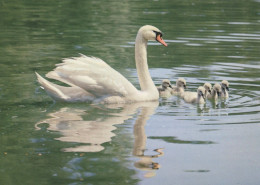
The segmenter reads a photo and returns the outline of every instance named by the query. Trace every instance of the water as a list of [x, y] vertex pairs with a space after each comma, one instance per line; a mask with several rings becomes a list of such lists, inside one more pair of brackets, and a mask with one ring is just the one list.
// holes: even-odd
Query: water
[[[260, 153], [259, 137], [260, 125], [260, 81], [259, 74], [260, 22], [259, 1], [168, 1], [164, 0], [143, 2], [135, 1], [38, 1], [0, 1], [0, 139], [0, 184], [40, 184], [67, 184], [71, 185], [92, 184], [186, 184], [241, 184], [254, 185], [259, 183]], [[151, 42], [148, 48], [148, 59], [151, 74], [155, 83], [159, 85], [162, 79], [167, 78], [174, 83], [178, 77], [185, 77], [189, 91], [193, 91], [205, 82], [215, 83], [225, 79], [230, 82], [230, 98], [214, 104], [210, 101], [204, 106], [188, 104], [176, 97], [161, 99], [157, 102], [125, 105], [121, 106], [107, 106], [84, 104], [56, 104], [40, 89], [33, 71], [44, 75], [65, 57], [75, 56], [79, 53], [100, 57], [125, 76], [137, 87], [139, 86], [134, 62], [134, 40], [138, 28], [145, 24], [152, 24], [164, 31], [164, 38], [168, 44], [167, 48]]]

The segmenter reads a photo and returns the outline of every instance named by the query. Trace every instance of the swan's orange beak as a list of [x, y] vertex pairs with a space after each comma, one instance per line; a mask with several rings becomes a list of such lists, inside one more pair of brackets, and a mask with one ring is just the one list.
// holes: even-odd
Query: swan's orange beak
[[167, 46], [167, 45], [163, 39], [162, 38], [160, 34], [158, 34], [156, 38], [156, 40], [165, 46]]

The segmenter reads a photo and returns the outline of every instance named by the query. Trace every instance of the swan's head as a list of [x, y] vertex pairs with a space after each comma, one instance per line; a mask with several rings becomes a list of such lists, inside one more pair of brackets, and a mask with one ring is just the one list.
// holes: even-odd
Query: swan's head
[[206, 90], [208, 92], [211, 94], [212, 85], [210, 83], [206, 82], [203, 86]]
[[186, 90], [186, 80], [183, 78], [178, 78], [178, 80], [176, 82], [176, 86], [179, 88], [185, 88]]
[[197, 92], [199, 97], [203, 97], [203, 100], [204, 98], [205, 100], [206, 90], [203, 86], [200, 86], [197, 90]]
[[147, 41], [149, 40], [156, 41], [164, 45], [164, 46], [168, 46], [167, 45], [163, 39], [162, 38], [162, 32], [157, 28], [153, 26], [149, 25], [144, 25], [146, 26], [143, 26], [139, 29], [138, 34], [141, 34], [143, 38], [147, 40]]
[[213, 87], [213, 90], [218, 94], [216, 95], [221, 96], [221, 87], [219, 83], [215, 83]]
[[172, 88], [170, 80], [166, 79], [165, 78], [162, 82], [162, 86], [165, 88], [169, 88], [168, 87]]
[[221, 83], [221, 85], [224, 92], [226, 90], [229, 91], [229, 82], [227, 80], [223, 80]]

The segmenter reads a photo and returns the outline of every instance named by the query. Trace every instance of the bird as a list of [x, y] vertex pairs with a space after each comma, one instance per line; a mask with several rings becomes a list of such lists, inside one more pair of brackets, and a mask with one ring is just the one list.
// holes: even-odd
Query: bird
[[210, 93], [207, 97], [209, 99], [217, 100], [221, 95], [221, 87], [219, 83], [215, 83], [212, 89], [211, 95]]
[[139, 90], [122, 75], [107, 64], [107, 63], [100, 59], [95, 57], [90, 57], [82, 54], [78, 57], [66, 58], [60, 64], [56, 64], [56, 68], [52, 72], [47, 73], [46, 77], [57, 80], [69, 85], [68, 87], [57, 85], [45, 79], [36, 72], [36, 74], [38, 81], [47, 94], [52, 97], [55, 101], [76, 102], [80, 101], [84, 102], [88, 101], [96, 103], [102, 103], [106, 104], [115, 103], [126, 103], [146, 101], [155, 101], [159, 99], [159, 93], [150, 75], [148, 67], [147, 56], [147, 46], [148, 40], [156, 41], [167, 47], [167, 43], [162, 39], [163, 33], [157, 28], [150, 25], [145, 25], [138, 30], [135, 42], [135, 59], [138, 77], [139, 79], [141, 90]]
[[160, 97], [162, 97], [166, 98], [171, 96], [172, 87], [171, 84], [170, 80], [166, 79], [164, 79], [163, 78], [162, 83], [161, 85], [157, 87], [159, 94]]
[[182, 97], [182, 95], [184, 92], [186, 88], [186, 80], [183, 78], [178, 78], [176, 82], [176, 86], [173, 86], [172, 89], [171, 93], [174, 95], [178, 95]]
[[205, 98], [206, 97], [208, 97], [211, 93], [212, 85], [210, 83], [206, 82], [206, 84], [205, 82], [203, 86], [206, 90]]
[[223, 80], [221, 83], [221, 97], [224, 98], [228, 98], [229, 96], [229, 92], [228, 94], [229, 88], [229, 82], [227, 80]]
[[205, 104], [205, 98], [206, 90], [203, 86], [199, 86], [197, 90], [197, 92], [185, 92], [183, 93], [183, 97], [184, 101], [188, 103], [192, 103]]

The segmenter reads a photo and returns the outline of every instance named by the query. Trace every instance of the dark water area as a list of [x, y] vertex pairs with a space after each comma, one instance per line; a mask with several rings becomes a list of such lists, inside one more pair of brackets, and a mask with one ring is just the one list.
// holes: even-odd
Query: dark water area
[[[235, 184], [255, 185], [259, 183], [260, 123], [260, 0], [242, 1], [171, 1], [165, 0], [143, 1], [32, 1], [28, 0], [14, 1], [1, 0], [0, 5], [0, 183], [5, 185], [32, 184], [46, 185], [57, 184], [79, 185], [86, 184], [179, 184], [183, 185], [194, 184], [208, 184], [212, 185]], [[163, 31], [163, 37], [169, 47], [164, 47], [155, 42], [148, 43], [148, 61], [151, 75], [156, 85], [160, 84], [163, 79], [170, 79], [173, 85], [180, 76], [187, 80], [187, 90], [194, 91], [206, 82], [214, 83], [228, 80], [230, 84], [230, 98], [214, 103], [210, 101], [203, 105], [190, 104], [175, 96], [155, 102], [123, 105], [93, 105], [85, 103], [56, 103], [40, 88], [34, 72], [44, 75], [53, 69], [62, 58], [76, 56], [80, 53], [101, 58], [121, 73], [139, 89], [139, 85], [134, 60], [134, 42], [137, 31], [141, 26], [148, 24], [154, 25]]]

